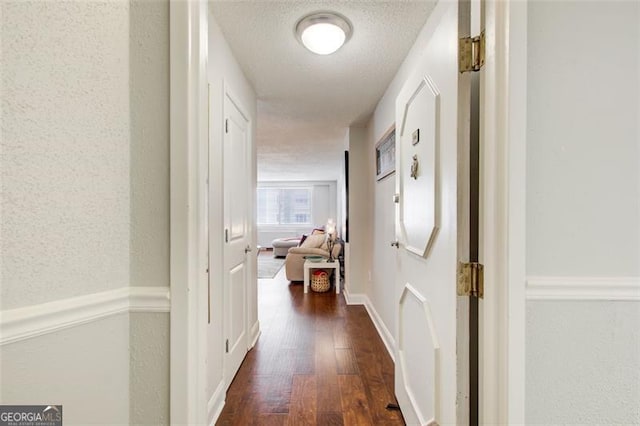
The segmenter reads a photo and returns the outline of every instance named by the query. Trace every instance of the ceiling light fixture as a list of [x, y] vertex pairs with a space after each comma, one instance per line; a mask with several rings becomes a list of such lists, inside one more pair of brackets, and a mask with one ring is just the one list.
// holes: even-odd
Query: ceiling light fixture
[[320, 55], [327, 55], [335, 52], [351, 38], [352, 28], [350, 23], [345, 17], [334, 12], [317, 12], [302, 18], [296, 25], [296, 35], [303, 45], [309, 50]]

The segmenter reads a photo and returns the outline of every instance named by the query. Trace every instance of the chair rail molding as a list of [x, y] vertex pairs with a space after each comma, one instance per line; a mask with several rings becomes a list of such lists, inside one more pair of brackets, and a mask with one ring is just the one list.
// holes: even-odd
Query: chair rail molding
[[591, 300], [614, 301], [640, 301], [640, 277], [579, 277], [529, 276], [526, 281], [526, 300]]
[[0, 312], [0, 345], [8, 344], [77, 326], [122, 313], [129, 312], [141, 313], [146, 312], [170, 312], [170, 292], [169, 287], [133, 287], [127, 286], [108, 291], [63, 299], [46, 303], [5, 310]]

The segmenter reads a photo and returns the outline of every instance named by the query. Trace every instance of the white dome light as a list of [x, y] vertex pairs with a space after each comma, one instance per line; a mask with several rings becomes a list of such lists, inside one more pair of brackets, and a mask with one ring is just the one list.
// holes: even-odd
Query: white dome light
[[349, 22], [343, 16], [330, 12], [319, 12], [307, 16], [301, 19], [296, 26], [296, 33], [299, 39], [306, 48], [315, 53], [321, 55], [327, 55], [335, 52], [350, 38], [352, 30]]

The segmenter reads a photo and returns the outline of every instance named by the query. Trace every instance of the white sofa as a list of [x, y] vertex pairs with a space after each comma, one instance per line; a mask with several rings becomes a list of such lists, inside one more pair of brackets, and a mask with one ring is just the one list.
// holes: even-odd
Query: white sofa
[[297, 237], [293, 237], [291, 238], [279, 238], [272, 241], [273, 253], [273, 257], [285, 257], [287, 254], [289, 249], [293, 247], [297, 247], [300, 243], [301, 238]]
[[[324, 234], [310, 236], [304, 240], [300, 247], [293, 247], [288, 250], [285, 262], [285, 269], [287, 281], [304, 281], [304, 268], [305, 256], [312, 255], [320, 255], [329, 258], [329, 253]], [[340, 243], [336, 242], [332, 251], [333, 257], [337, 259], [340, 254], [342, 247]]]

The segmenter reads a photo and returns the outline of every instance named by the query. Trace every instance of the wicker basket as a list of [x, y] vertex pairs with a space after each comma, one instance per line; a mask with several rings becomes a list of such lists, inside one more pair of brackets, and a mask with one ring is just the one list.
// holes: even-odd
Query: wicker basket
[[311, 279], [311, 283], [310, 285], [311, 289], [315, 292], [327, 292], [330, 288], [330, 283], [328, 273], [322, 270], [318, 270], [313, 272]]

